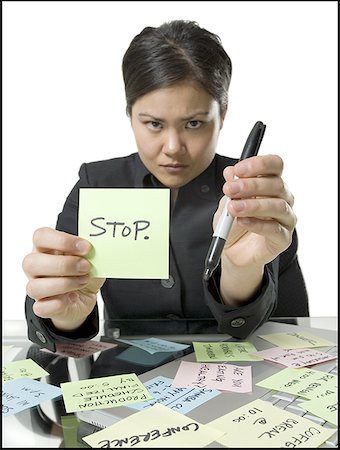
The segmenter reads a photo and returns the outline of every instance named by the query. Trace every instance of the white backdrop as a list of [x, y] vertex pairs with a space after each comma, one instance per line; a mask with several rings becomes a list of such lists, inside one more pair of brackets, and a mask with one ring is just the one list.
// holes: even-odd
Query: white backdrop
[[337, 204], [337, 2], [333, 1], [236, 1], [188, 1], [137, 1], [78, 1], [25, 2], [3, 1], [2, 5], [3, 17], [3, 293], [3, 319], [23, 319], [26, 278], [21, 267], [23, 257], [30, 251], [33, 231], [40, 226], [54, 226], [65, 199], [77, 179], [80, 163], [130, 154], [136, 149], [126, 115], [121, 67], [121, 59], [132, 38], [146, 26], [155, 26], [172, 19], [191, 19], [219, 35], [233, 63], [229, 108], [219, 144], [218, 153], [238, 157], [250, 129], [258, 119], [268, 125], [260, 153], [278, 153], [285, 160], [285, 179], [295, 196], [295, 210], [298, 217], [299, 257], [309, 291], [311, 316], [337, 316]]

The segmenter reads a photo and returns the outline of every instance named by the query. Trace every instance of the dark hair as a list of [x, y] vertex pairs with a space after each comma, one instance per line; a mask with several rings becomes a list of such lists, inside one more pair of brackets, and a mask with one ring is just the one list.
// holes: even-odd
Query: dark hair
[[228, 91], [231, 78], [232, 66], [230, 58], [224, 49], [218, 36], [200, 27], [196, 22], [183, 20], [175, 20], [161, 24], [158, 28], [150, 27], [144, 28], [141, 33], [135, 36], [124, 56], [122, 66], [127, 106], [126, 109], [127, 113], [130, 117], [133, 104], [138, 98], [153, 90], [169, 86], [182, 80], [190, 80], [200, 83], [207, 92], [219, 103], [222, 112], [226, 108], [228, 97]]

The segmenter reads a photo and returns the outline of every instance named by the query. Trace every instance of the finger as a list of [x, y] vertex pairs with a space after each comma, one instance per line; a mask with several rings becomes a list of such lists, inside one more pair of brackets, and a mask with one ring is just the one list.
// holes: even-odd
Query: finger
[[36, 278], [31, 280], [27, 283], [26, 290], [27, 294], [32, 298], [39, 301], [45, 298], [56, 296], [60, 295], [83, 288], [89, 283], [90, 277], [88, 276], [83, 276], [79, 277], [64, 277]]
[[234, 167], [235, 175], [240, 178], [248, 177], [265, 176], [273, 175], [274, 176], [281, 176], [283, 169], [283, 162], [282, 158], [277, 155], [262, 155], [260, 156], [255, 156], [238, 162]]
[[34, 250], [46, 253], [64, 254], [77, 255], [86, 255], [92, 248], [91, 244], [87, 241], [77, 236], [47, 227], [43, 227], [36, 230], [33, 236], [33, 240]]
[[[271, 246], [273, 248], [268, 248], [269, 252], [273, 254], [282, 252], [282, 249], [286, 249], [290, 245], [292, 237], [291, 231], [290, 231], [277, 221], [273, 220], [264, 220], [253, 218], [240, 218], [240, 217], [235, 220], [237, 220], [237, 224], [248, 231], [264, 236], [268, 239], [267, 242], [271, 242]], [[268, 243], [267, 246], [270, 246]]]
[[235, 217], [252, 217], [262, 219], [274, 219], [288, 229], [292, 229], [295, 227], [297, 220], [295, 215], [292, 209], [288, 203], [282, 199], [274, 198], [256, 198], [252, 199], [232, 200], [229, 203], [228, 208], [231, 215]]
[[294, 203], [294, 198], [281, 177], [273, 176], [265, 176], [267, 177], [245, 178], [240, 178], [225, 184], [223, 187], [224, 194], [231, 198], [237, 199], [238, 198], [263, 197], [274, 197], [281, 198], [287, 202], [292, 207]]
[[24, 271], [29, 278], [57, 276], [78, 276], [87, 274], [91, 269], [91, 264], [84, 258], [76, 256], [55, 255], [43, 253], [31, 253], [24, 257], [22, 265]]

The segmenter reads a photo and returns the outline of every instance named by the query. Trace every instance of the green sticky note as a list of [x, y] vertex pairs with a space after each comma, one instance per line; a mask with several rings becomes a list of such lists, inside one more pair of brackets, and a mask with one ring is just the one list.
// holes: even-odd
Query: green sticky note
[[215, 362], [238, 361], [262, 361], [263, 358], [250, 354], [256, 352], [257, 350], [253, 344], [249, 342], [244, 341], [242, 342], [193, 342], [193, 345], [197, 362]]
[[60, 387], [62, 390], [66, 411], [70, 413], [83, 410], [91, 410], [116, 407], [153, 399], [152, 396], [139, 379], [135, 373], [126, 374], [87, 379], [78, 381], [60, 383]]
[[323, 396], [319, 396], [319, 397], [312, 400], [306, 401], [298, 404], [298, 406], [327, 421], [331, 423], [336, 426], [338, 426], [338, 389], [325, 391]]
[[169, 279], [169, 228], [170, 190], [165, 188], [155, 189], [123, 188], [81, 188], [79, 192], [79, 214], [78, 235], [92, 243], [93, 248], [88, 257], [92, 265], [91, 276], [100, 278], [161, 279]]
[[22, 360], [9, 362], [2, 368], [2, 382], [5, 383], [5, 382], [15, 380], [15, 379], [25, 377], [33, 379], [39, 378], [50, 374], [35, 362], [31, 359]]

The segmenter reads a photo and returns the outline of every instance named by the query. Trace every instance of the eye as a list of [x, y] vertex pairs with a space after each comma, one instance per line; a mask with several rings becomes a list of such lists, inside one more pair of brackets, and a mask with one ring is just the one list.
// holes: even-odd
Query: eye
[[192, 120], [187, 123], [186, 127], [190, 129], [197, 129], [201, 127], [202, 123], [201, 121], [197, 120]]
[[146, 122], [147, 127], [151, 129], [152, 130], [158, 130], [162, 128], [162, 126], [160, 122], [154, 121], [148, 121], [150, 122]]

